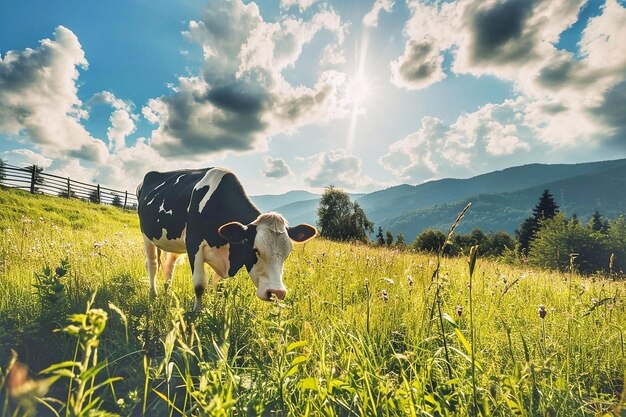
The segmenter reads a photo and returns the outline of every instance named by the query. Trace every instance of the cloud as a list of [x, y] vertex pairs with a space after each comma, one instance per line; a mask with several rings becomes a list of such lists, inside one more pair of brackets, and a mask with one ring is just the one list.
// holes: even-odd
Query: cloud
[[108, 104], [114, 109], [110, 116], [110, 126], [107, 130], [107, 137], [109, 140], [108, 149], [113, 152], [118, 151], [126, 146], [125, 139], [130, 135], [136, 131], [135, 121], [138, 117], [132, 114], [134, 107], [132, 103], [116, 98], [112, 92], [105, 91], [96, 94], [87, 102], [91, 105], [101, 103]]
[[49, 167], [53, 162], [53, 160], [42, 155], [29, 149], [13, 149], [15, 150], [6, 151], [2, 152], [2, 156], [0, 159], [8, 159], [11, 164], [19, 166], [36, 165], [40, 167], [45, 168]]
[[378, 23], [379, 14], [383, 11], [390, 14], [394, 5], [394, 0], [376, 0], [373, 5], [371, 9], [363, 18], [363, 23], [365, 26], [376, 27]]
[[395, 60], [391, 63], [392, 81], [395, 85], [411, 89], [418, 89], [426, 87], [445, 78], [445, 74], [442, 69], [443, 57], [435, 47], [432, 42], [428, 40], [418, 41], [411, 40], [407, 44], [403, 55]]
[[[423, 89], [447, 77], [443, 67], [444, 53], [452, 56], [450, 72], [478, 76], [491, 75], [511, 83], [518, 99], [514, 106], [506, 102], [497, 107], [488, 104], [473, 114], [461, 116], [442, 140], [438, 140], [439, 147], [430, 151], [459, 166], [466, 165], [477, 155], [490, 157], [506, 157], [521, 152], [542, 150], [549, 151], [564, 147], [593, 147], [603, 143], [616, 143], [616, 138], [624, 134], [623, 117], [617, 109], [624, 108], [623, 90], [626, 79], [626, 56], [620, 43], [626, 36], [626, 9], [615, 0], [607, 0], [600, 15], [590, 18], [583, 30], [576, 53], [556, 48], [561, 34], [575, 23], [585, 0], [508, 0], [491, 0], [483, 2], [461, 1], [424, 4], [418, 1], [410, 2], [411, 17], [404, 27], [406, 41], [403, 54], [391, 63], [393, 84], [408, 89]], [[390, 147], [389, 153], [379, 161], [391, 171], [401, 175], [409, 174], [406, 170], [429, 166], [426, 162], [406, 161], [399, 170], [384, 161], [394, 159], [394, 149]], [[496, 112], [515, 107], [515, 118], [505, 122], [497, 119]], [[468, 131], [467, 123], [472, 120], [480, 125], [480, 130]], [[436, 157], [430, 168], [439, 165]]]
[[531, 150], [546, 147], [536, 138], [537, 132], [536, 127], [528, 123], [525, 112], [527, 101], [523, 97], [513, 100], [507, 100], [501, 104], [487, 104], [475, 112], [462, 115], [453, 123], [448, 125], [438, 118], [428, 116], [423, 118], [419, 129], [400, 140], [391, 144], [387, 153], [380, 157], [378, 162], [388, 171], [404, 181], [419, 182], [441, 177], [473, 175], [487, 168], [510, 165], [522, 154]]
[[264, 22], [256, 3], [245, 4], [238, 0], [230, 2], [221, 1], [206, 8], [202, 21], [191, 21], [185, 35], [188, 39], [201, 45], [204, 52], [204, 68], [201, 75], [180, 77], [171, 94], [150, 100], [141, 112], [148, 121], [157, 125], [150, 138], [150, 144], [163, 156], [178, 158], [201, 158], [207, 155], [232, 151], [267, 150], [267, 138], [277, 133], [292, 132], [309, 123], [323, 123], [347, 114], [344, 93], [345, 75], [334, 70], [320, 73], [313, 87], [291, 84], [282, 76], [282, 71], [295, 65], [305, 46], [322, 30], [331, 32], [339, 44], [343, 43], [346, 27], [337, 14], [329, 10], [319, 11], [306, 20], [281, 15], [276, 22]]
[[439, 165], [433, 160], [437, 141], [448, 132], [448, 128], [441, 120], [434, 117], [427, 116], [422, 119], [422, 125], [419, 130], [392, 144], [389, 148], [389, 152], [379, 158], [379, 163], [387, 170], [404, 180], [412, 180], [416, 179], [423, 180], [431, 178], [437, 175], [439, 171]]
[[362, 163], [361, 159], [353, 155], [348, 154], [346, 150], [342, 149], [334, 149], [327, 152], [322, 152], [307, 158], [311, 165], [304, 178], [304, 182], [309, 186], [319, 188], [326, 187], [332, 185], [354, 191], [359, 191], [372, 190], [382, 185], [363, 174]]
[[73, 32], [62, 26], [58, 26], [54, 33], [54, 39], [43, 39], [35, 50], [28, 48], [22, 51], [8, 51], [0, 60], [0, 133], [25, 141], [31, 142], [50, 156], [59, 157], [70, 154], [76, 154], [95, 162], [101, 162], [104, 156], [103, 152], [93, 152], [99, 140], [92, 137], [82, 125], [80, 121], [88, 115], [77, 95], [78, 68], [86, 69], [88, 64], [81, 46]]
[[292, 7], [297, 5], [302, 13], [303, 10], [304, 11], [310, 7], [315, 1], [316, 0], [280, 0], [280, 7], [284, 9], [288, 9]]
[[411, 16], [404, 28], [404, 34], [406, 38], [403, 54], [391, 63], [392, 81], [395, 85], [409, 89], [418, 89], [425, 88], [445, 78], [442, 66], [443, 62], [443, 51], [450, 49], [457, 41], [455, 30], [460, 25], [459, 9], [457, 3], [425, 4], [418, 1], [409, 2]]
[[264, 166], [261, 170], [261, 172], [264, 176], [272, 178], [281, 178], [287, 176], [291, 174], [291, 170], [290, 168], [283, 159], [277, 158], [275, 159], [270, 156], [266, 156], [263, 158]]
[[109, 147], [111, 150], [118, 151], [125, 147], [125, 138], [135, 132], [136, 128], [133, 120], [130, 114], [125, 110], [115, 110], [110, 117], [111, 126], [107, 130], [107, 136], [109, 140]]

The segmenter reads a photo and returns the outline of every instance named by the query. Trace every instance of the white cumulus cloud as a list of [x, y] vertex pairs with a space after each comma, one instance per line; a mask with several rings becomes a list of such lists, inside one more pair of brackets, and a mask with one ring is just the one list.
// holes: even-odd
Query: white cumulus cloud
[[361, 159], [355, 156], [350, 154], [344, 149], [333, 149], [333, 150], [321, 152], [308, 158], [310, 167], [304, 178], [304, 182], [311, 187], [322, 188], [332, 185], [354, 191], [370, 191], [382, 185], [363, 173], [363, 163]]
[[367, 26], [376, 27], [378, 23], [379, 14], [383, 11], [387, 13], [391, 12], [394, 5], [394, 0], [376, 0], [373, 5], [371, 9], [363, 18], [363, 24]]
[[108, 153], [102, 142], [90, 135], [80, 121], [87, 116], [82, 102], [77, 95], [79, 68], [87, 69], [88, 64], [81, 46], [73, 32], [60, 25], [54, 32], [54, 39], [42, 39], [38, 48], [19, 51], [8, 51], [0, 60], [0, 132], [12, 137], [31, 142], [49, 156], [58, 157], [70, 155], [87, 159], [96, 162], [103, 162]]
[[150, 100], [142, 110], [143, 117], [157, 125], [150, 138], [150, 144], [163, 156], [179, 158], [201, 158], [211, 154], [222, 154], [227, 151], [267, 150], [267, 138], [277, 133], [293, 132], [305, 125], [313, 123], [323, 123], [347, 114], [347, 104], [344, 98], [345, 74], [332, 70], [320, 72], [313, 87], [291, 84], [283, 76], [283, 71], [294, 66], [306, 45], [321, 31], [329, 31], [338, 43], [343, 43], [347, 27], [333, 10], [318, 11], [305, 20], [289, 16], [279, 16], [275, 22], [264, 21], [255, 3], [245, 4], [239, 0], [217, 2], [206, 8], [202, 20], [190, 22], [186, 37], [202, 46], [205, 59], [202, 75], [180, 77], [171, 94]]

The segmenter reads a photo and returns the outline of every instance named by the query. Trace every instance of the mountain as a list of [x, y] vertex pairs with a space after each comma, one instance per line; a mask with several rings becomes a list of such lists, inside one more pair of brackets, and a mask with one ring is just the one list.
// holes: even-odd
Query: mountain
[[[390, 217], [380, 222], [380, 226], [395, 233], [402, 232], [407, 240], [411, 240], [424, 229], [431, 227], [445, 231], [467, 203], [471, 200], [472, 206], [458, 228], [459, 232], [467, 232], [474, 228], [480, 228], [485, 231], [495, 231], [502, 230], [513, 233], [524, 219], [531, 215], [532, 209], [545, 189], [550, 190], [561, 210], [569, 216], [576, 214], [581, 222], [587, 222], [597, 208], [606, 218], [614, 218], [626, 213], [626, 197], [619, 190], [626, 189], [626, 159], [601, 165], [596, 165], [591, 170], [587, 165], [581, 170], [584, 174], [545, 183], [513, 192], [482, 194], [455, 202], [405, 212], [399, 215]], [[605, 169], [598, 169], [601, 166]]]
[[279, 195], [266, 195], [250, 196], [250, 198], [254, 204], [258, 207], [260, 211], [265, 212], [272, 211], [279, 207], [291, 204], [291, 203], [315, 199], [316, 200], [320, 198], [320, 196], [307, 191], [299, 190], [295, 190]]
[[[487, 231], [506, 231], [512, 234], [524, 219], [530, 215], [544, 189], [550, 190], [560, 208], [570, 216], [575, 214], [585, 223], [597, 208], [606, 218], [614, 218], [626, 212], [626, 159], [617, 160], [574, 164], [532, 164], [504, 169], [465, 179], [441, 179], [418, 185], [400, 185], [367, 194], [352, 194], [350, 199], [358, 201], [376, 228], [381, 227], [395, 234], [402, 232], [408, 242], [423, 230], [430, 227], [445, 231], [469, 200], [473, 203], [458, 229], [461, 233], [477, 227]], [[306, 223], [315, 224], [320, 196], [304, 191], [292, 191], [285, 194], [250, 197], [262, 211], [274, 210], [283, 214], [291, 224]]]
[[[274, 211], [281, 213], [287, 220], [292, 225], [303, 223], [315, 225], [317, 220], [317, 210], [321, 196], [320, 195], [298, 190], [299, 191], [290, 191], [286, 193], [278, 195], [267, 195], [251, 196], [250, 198], [255, 205], [263, 212]], [[354, 201], [364, 196], [364, 194], [349, 194], [350, 199]]]
[[579, 164], [557, 164], [553, 165], [533, 164], [509, 168], [477, 176], [467, 179], [445, 179], [433, 181], [414, 186], [403, 185], [372, 193], [360, 198], [359, 202], [371, 220], [377, 223], [395, 216], [399, 216], [408, 211], [430, 208], [434, 206], [454, 202], [483, 194], [494, 194], [506, 192], [513, 192], [573, 177], [600, 172], [626, 164], [626, 160], [595, 162]]

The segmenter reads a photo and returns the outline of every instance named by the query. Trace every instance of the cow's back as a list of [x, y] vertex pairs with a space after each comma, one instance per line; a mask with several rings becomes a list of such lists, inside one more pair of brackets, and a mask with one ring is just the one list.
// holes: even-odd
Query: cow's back
[[171, 172], [159, 172], [153, 171], [146, 174], [143, 182], [138, 190], [138, 211], [141, 229], [145, 236], [151, 240], [165, 238], [169, 240], [181, 238], [188, 219], [188, 209], [195, 186], [206, 174], [211, 168], [206, 169], [170, 171]]

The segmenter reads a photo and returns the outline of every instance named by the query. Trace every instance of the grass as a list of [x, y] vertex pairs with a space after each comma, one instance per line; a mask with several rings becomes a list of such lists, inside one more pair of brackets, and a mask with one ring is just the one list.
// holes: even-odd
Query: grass
[[[197, 316], [190, 314], [194, 293], [187, 261], [177, 267], [171, 288], [161, 290], [157, 299], [150, 301], [137, 216], [114, 208], [0, 189], [0, 415], [77, 415], [167, 416], [184, 415], [463, 416], [467, 415], [574, 416], [623, 415], [625, 295], [625, 283], [518, 267], [478, 258], [470, 281], [469, 258], [442, 258], [440, 266], [435, 256], [318, 240], [297, 246], [285, 264], [285, 281], [290, 291], [284, 303], [265, 303], [255, 298], [253, 285], [244, 272], [220, 285], [219, 295], [209, 291], [204, 298], [204, 310]], [[538, 316], [539, 305], [545, 305], [546, 318]], [[30, 368], [26, 377], [21, 362]]]

